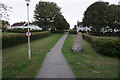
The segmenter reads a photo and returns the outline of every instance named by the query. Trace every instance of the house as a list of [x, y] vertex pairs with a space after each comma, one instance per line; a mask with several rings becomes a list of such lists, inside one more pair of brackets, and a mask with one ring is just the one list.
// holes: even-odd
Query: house
[[[16, 22], [18, 23], [14, 23], [11, 27], [11, 29], [16, 29], [20, 28], [23, 29], [28, 28], [28, 23], [26, 22]], [[36, 22], [30, 22], [29, 25], [30, 30], [42, 30], [42, 28], [41, 28], [34, 23]]]
[[77, 21], [77, 23], [76, 28], [77, 32], [82, 31], [90, 32], [92, 27], [90, 25], [89, 27], [87, 26], [83, 27], [82, 22]]
[[[33, 30], [42, 30], [42, 28], [40, 28], [35, 22], [31, 22], [33, 23], [28, 24], [30, 25], [30, 29]], [[27, 25], [29, 25], [27, 24], [25, 24]]]

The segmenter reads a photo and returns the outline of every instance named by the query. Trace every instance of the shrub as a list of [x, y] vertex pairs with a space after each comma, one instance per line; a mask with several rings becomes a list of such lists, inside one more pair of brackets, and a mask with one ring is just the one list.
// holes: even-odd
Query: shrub
[[77, 31], [75, 30], [70, 30], [69, 33], [72, 34], [77, 34]]
[[53, 30], [52, 28], [51, 33], [58, 33], [63, 34], [64, 32], [65, 31]]
[[98, 37], [86, 34], [85, 32], [83, 35], [83, 37], [84, 39], [91, 43], [94, 48], [101, 54], [102, 54], [113, 57], [120, 57], [120, 40], [116, 39], [110, 39], [103, 37]]
[[87, 32], [85, 31], [81, 31], [81, 30], [78, 32], [85, 33]]
[[[27, 42], [27, 38], [25, 34], [16, 34], [14, 35], [10, 35], [2, 36], [2, 49], [8, 48], [13, 46]], [[45, 37], [50, 35], [50, 32], [46, 31], [48, 32], [40, 32], [32, 33], [31, 38], [30, 36], [31, 40], [31, 41]]]
[[113, 32], [115, 33], [109, 32], [104, 33], [100, 32], [102, 33], [89, 33], [90, 35], [99, 36], [116, 36], [120, 37], [120, 32]]
[[[29, 30], [25, 29], [25, 30], [20, 29], [8, 29], [7, 32], [11, 32], [18, 33], [25, 33]], [[30, 30], [30, 32], [42, 32], [42, 30]]]

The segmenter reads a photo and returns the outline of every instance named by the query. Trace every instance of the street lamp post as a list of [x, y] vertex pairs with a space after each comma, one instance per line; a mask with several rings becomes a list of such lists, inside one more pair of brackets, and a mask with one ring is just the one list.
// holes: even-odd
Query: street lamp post
[[[27, 7], [27, 12], [28, 24], [28, 31], [30, 31], [29, 28], [29, 4], [30, 0], [24, 0], [28, 3], [26, 3]], [[31, 60], [31, 56], [30, 45], [30, 37], [28, 37], [28, 52], [29, 60]]]

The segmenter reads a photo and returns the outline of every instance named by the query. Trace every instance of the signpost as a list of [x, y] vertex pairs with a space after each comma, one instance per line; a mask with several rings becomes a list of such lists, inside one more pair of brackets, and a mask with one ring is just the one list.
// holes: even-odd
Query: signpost
[[31, 36], [31, 32], [29, 31], [27, 31], [26, 34], [27, 37], [30, 37]]

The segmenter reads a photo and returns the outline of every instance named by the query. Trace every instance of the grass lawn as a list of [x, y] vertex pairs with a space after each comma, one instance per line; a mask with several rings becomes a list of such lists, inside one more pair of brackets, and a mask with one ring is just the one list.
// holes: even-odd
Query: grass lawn
[[71, 51], [71, 49], [73, 45], [74, 40], [76, 37], [76, 35], [70, 34], [69, 34], [66, 39], [66, 40], [62, 49], [63, 54], [65, 57], [68, 63], [71, 67], [73, 71], [74, 75], [75, 73], [76, 78], [118, 78], [118, 58], [114, 58], [102, 55], [97, 53], [94, 49], [87, 41], [83, 40], [83, 45], [84, 51], [81, 53], [76, 53]]
[[45, 58], [48, 51], [50, 51], [50, 50], [63, 35], [64, 34], [51, 34], [51, 36], [36, 40], [31, 42], [31, 47], [32, 59], [30, 62], [28, 59], [28, 45], [27, 43], [15, 46], [16, 47], [7, 48], [9, 49], [4, 49], [2, 53], [2, 59], [3, 57], [2, 61], [3, 65], [2, 63], [3, 72], [2, 70], [3, 75], [2, 73], [3, 78], [34, 78], [42, 65], [42, 63], [44, 59]]

